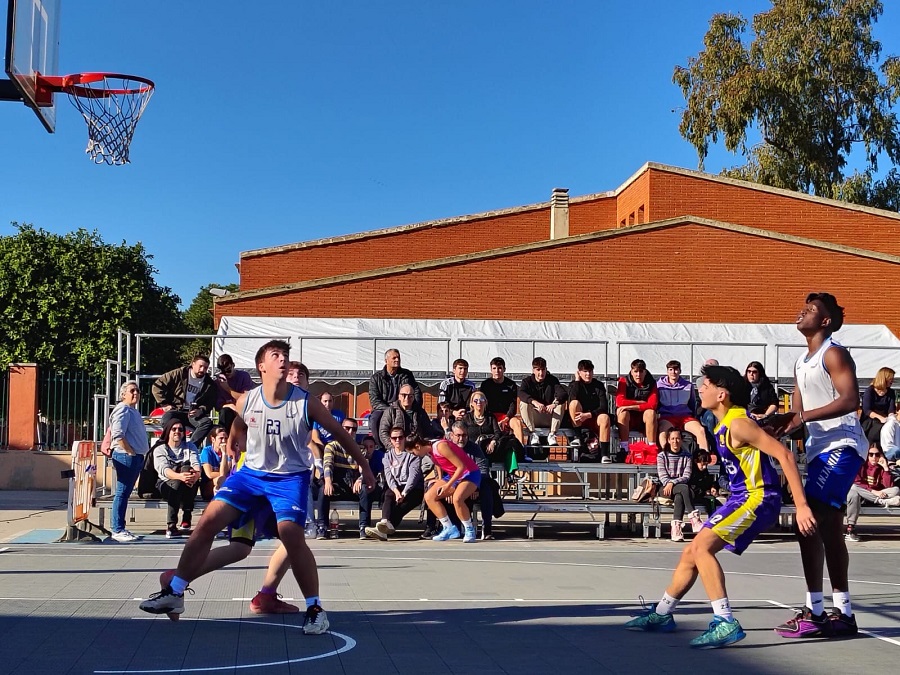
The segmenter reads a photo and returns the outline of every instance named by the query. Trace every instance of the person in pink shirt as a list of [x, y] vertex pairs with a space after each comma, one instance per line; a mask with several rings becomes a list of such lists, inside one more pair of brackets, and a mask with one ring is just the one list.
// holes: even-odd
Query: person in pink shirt
[[443, 528], [441, 532], [432, 539], [436, 541], [445, 541], [460, 537], [459, 529], [453, 525], [443, 502], [447, 499], [451, 501], [464, 529], [463, 543], [474, 543], [477, 539], [469, 508], [466, 502], [479, 488], [481, 480], [481, 473], [475, 461], [457, 445], [451, 441], [443, 439], [429, 439], [414, 433], [407, 438], [406, 449], [418, 457], [430, 456], [441, 473], [441, 479], [434, 482], [425, 495], [425, 501], [428, 507], [440, 521]]

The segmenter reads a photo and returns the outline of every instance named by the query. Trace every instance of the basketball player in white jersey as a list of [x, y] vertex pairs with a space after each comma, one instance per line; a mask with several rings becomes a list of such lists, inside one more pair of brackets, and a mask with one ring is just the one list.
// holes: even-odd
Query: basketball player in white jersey
[[[843, 325], [844, 312], [833, 295], [826, 293], [811, 293], [798, 317], [797, 328], [806, 338], [808, 350], [796, 363], [792, 404], [793, 417], [782, 431], [787, 434], [805, 425], [806, 438], [807, 478], [804, 491], [818, 524], [816, 532], [808, 536], [798, 536], [807, 591], [806, 606], [792, 618], [775, 629], [782, 637], [794, 638], [856, 635], [858, 630], [850, 602], [848, 576], [849, 558], [844, 537], [843, 522], [847, 495], [867, 451], [867, 443], [857, 416], [859, 393], [855, 364], [848, 351], [830, 337]], [[833, 591], [834, 608], [830, 616], [824, 612], [823, 569], [826, 564]]]
[[311, 455], [306, 445], [312, 423], [317, 422], [331, 433], [350, 453], [359, 464], [365, 486], [371, 490], [375, 481], [365, 457], [354, 440], [324, 406], [314, 398], [308, 398], [306, 391], [287, 382], [289, 344], [275, 340], [264, 344], [255, 355], [263, 385], [241, 395], [235, 403], [239, 416], [235, 419], [228, 442], [236, 456], [245, 447], [244, 467], [226, 480], [205, 511], [185, 547], [174, 575], [168, 586], [140, 604], [142, 610], [156, 614], [180, 615], [184, 610], [184, 594], [189, 582], [200, 574], [216, 534], [226, 526], [253, 510], [255, 503], [262, 498], [267, 500], [275, 514], [279, 537], [287, 552], [295, 577], [306, 599], [307, 609], [303, 630], [307, 634], [321, 634], [329, 628], [328, 619], [319, 602], [319, 585], [316, 561], [304, 538]]

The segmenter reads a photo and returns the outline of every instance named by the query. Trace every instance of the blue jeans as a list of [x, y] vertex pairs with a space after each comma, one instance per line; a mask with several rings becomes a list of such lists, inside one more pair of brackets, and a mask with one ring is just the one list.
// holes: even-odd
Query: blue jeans
[[114, 534], [125, 530], [125, 515], [130, 495], [136, 483], [144, 464], [145, 456], [137, 454], [131, 455], [119, 450], [112, 452], [112, 460], [116, 476], [116, 488], [113, 502], [111, 527]]

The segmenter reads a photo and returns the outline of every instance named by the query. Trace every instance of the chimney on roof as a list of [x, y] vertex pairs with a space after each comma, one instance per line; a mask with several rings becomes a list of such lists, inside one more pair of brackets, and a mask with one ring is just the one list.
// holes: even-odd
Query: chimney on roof
[[569, 237], [569, 197], [567, 188], [554, 188], [552, 192], [550, 204], [550, 239], [552, 240]]

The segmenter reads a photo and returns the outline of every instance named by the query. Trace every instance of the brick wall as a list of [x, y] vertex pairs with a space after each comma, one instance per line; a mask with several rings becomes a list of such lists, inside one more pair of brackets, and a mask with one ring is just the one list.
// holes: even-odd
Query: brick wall
[[[617, 213], [616, 222], [619, 227], [638, 224], [642, 222], [651, 222], [650, 177], [652, 172], [646, 171], [617, 195]], [[652, 220], [663, 220], [654, 210], [652, 214]]]
[[[667, 321], [745, 323], [793, 323], [805, 293], [814, 290], [832, 291], [847, 309], [847, 323], [883, 323], [900, 336], [900, 272], [897, 265], [749, 235], [690, 224], [585, 243], [556, 245], [550, 248], [493, 259], [264, 297], [216, 304], [217, 316], [357, 317], [362, 298], [385, 298], [384, 302], [365, 302], [367, 316], [393, 318], [433, 318], [439, 306], [441, 318], [503, 319], [539, 319], [563, 321]], [[461, 277], [473, 279], [473, 300], [447, 304], [443, 288], [458, 286]], [[481, 301], [480, 295], [489, 293], [490, 297], [519, 297], [519, 303]], [[547, 289], [548, 274], [559, 282]]]
[[569, 227], [570, 236], [603, 230], [616, 228], [617, 202], [616, 196], [610, 196], [577, 203], [570, 204], [569, 215], [570, 220]]
[[703, 217], [892, 254], [900, 256], [900, 220], [839, 207], [765, 192], [747, 187], [724, 184], [716, 181], [650, 169], [650, 197], [655, 221], [679, 216], [690, 215]]
[[487, 249], [549, 239], [550, 233], [549, 207], [512, 214], [498, 216], [449, 225], [430, 227], [262, 255], [255, 255], [241, 258], [240, 290], [249, 290], [319, 278], [334, 276], [465, 253], [480, 252]]

